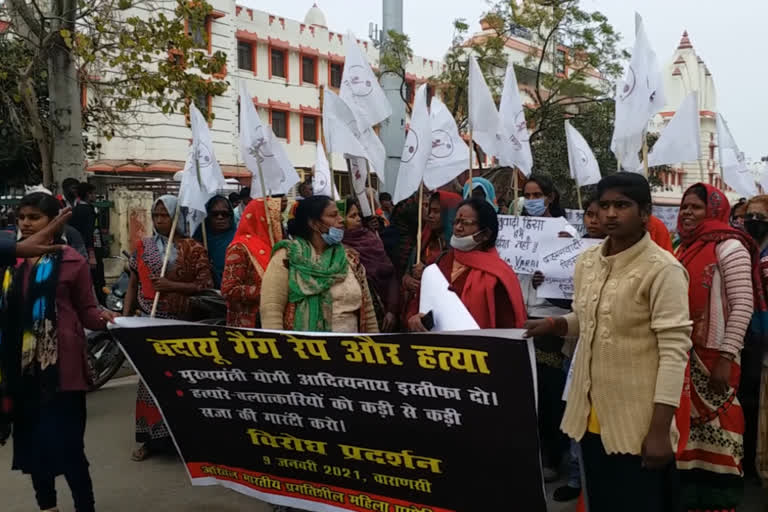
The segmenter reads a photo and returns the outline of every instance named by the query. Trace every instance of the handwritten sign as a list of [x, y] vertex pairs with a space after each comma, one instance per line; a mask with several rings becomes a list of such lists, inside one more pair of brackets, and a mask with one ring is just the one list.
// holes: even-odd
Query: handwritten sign
[[557, 239], [561, 231], [574, 231], [565, 218], [554, 218], [532, 217], [499, 215], [499, 233], [496, 245], [499, 254], [513, 269], [517, 274], [533, 274], [539, 267], [541, 253], [539, 249], [541, 243], [548, 239]]
[[542, 241], [539, 248], [541, 255], [539, 269], [547, 278], [554, 279], [571, 279], [574, 273], [576, 261], [583, 251], [602, 242], [600, 239], [586, 239], [558, 238], [556, 239], [547, 239]]

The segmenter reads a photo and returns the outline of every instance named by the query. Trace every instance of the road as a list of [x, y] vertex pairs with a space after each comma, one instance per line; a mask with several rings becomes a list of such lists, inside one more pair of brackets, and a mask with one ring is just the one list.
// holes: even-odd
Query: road
[[[264, 503], [221, 487], [192, 487], [179, 459], [171, 455], [156, 457], [140, 463], [130, 461], [130, 454], [133, 447], [133, 416], [137, 377], [129, 376], [113, 380], [101, 390], [88, 395], [88, 424], [86, 436], [86, 451], [91, 463], [91, 474], [94, 482], [97, 510], [113, 512], [129, 512], [163, 510], [178, 512], [270, 512], [270, 507]], [[0, 449], [0, 512], [28, 512], [37, 509], [32, 488], [28, 478], [20, 473], [10, 471], [12, 450], [9, 444]], [[749, 489], [750, 501], [740, 512], [768, 512], [768, 497], [755, 487]], [[64, 478], [58, 478], [59, 512], [73, 512], [70, 494]], [[559, 504], [552, 502], [549, 506], [549, 512], [574, 512], [575, 504]], [[547, 487], [549, 497], [557, 483]]]

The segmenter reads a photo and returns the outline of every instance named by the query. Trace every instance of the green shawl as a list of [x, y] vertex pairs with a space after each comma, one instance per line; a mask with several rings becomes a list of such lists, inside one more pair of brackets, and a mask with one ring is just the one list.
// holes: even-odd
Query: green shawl
[[332, 285], [344, 279], [348, 271], [348, 262], [344, 247], [340, 244], [327, 248], [318, 259], [312, 259], [312, 246], [305, 239], [297, 238], [293, 240], [282, 240], [274, 246], [273, 252], [286, 248], [289, 266], [289, 290], [288, 301], [296, 305], [293, 327], [295, 331], [316, 332], [331, 332], [332, 298], [330, 292]]

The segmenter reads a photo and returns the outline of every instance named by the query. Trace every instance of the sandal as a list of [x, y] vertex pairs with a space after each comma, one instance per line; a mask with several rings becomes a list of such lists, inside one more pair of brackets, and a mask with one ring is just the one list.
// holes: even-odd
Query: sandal
[[152, 455], [150, 450], [147, 444], [145, 443], [139, 445], [133, 452], [131, 456], [131, 460], [136, 462], [140, 462], [145, 460]]

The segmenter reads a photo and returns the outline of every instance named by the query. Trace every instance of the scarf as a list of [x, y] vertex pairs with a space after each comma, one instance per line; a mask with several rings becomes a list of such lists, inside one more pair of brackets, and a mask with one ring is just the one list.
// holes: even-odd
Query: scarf
[[[169, 241], [169, 237], [161, 234], [153, 228], [153, 236], [143, 239], [137, 251], [137, 263], [138, 275], [142, 288], [142, 293], [147, 300], [154, 300], [155, 292], [152, 282], [152, 278], [161, 276], [162, 264]], [[164, 205], [172, 220], [177, 208], [178, 200], [176, 196], [170, 195], [163, 195], [154, 202], [152, 209], [153, 213], [159, 202]], [[175, 242], [170, 250], [166, 271], [174, 266], [178, 257], [178, 252]], [[178, 240], [179, 236], [186, 236], [180, 215], [174, 240]]]
[[384, 249], [382, 241], [374, 232], [364, 228], [352, 230], [346, 230], [344, 235], [343, 244], [355, 250], [359, 253], [361, 262], [366, 272], [366, 276], [381, 297], [386, 296], [387, 284], [394, 274], [394, 267]]
[[[252, 199], [245, 209], [236, 233], [229, 246], [239, 244], [246, 248], [252, 263], [261, 275], [266, 269], [272, 253], [272, 246], [270, 242], [269, 231], [265, 213], [264, 199]], [[280, 199], [271, 199], [269, 203], [270, 218], [274, 240], [278, 242], [282, 240], [282, 229], [280, 223]]]
[[[226, 257], [226, 251], [235, 236], [236, 230], [236, 226], [234, 222], [234, 210], [229, 199], [221, 195], [217, 195], [210, 199], [206, 205], [206, 211], [209, 212], [213, 204], [224, 201], [230, 214], [231, 223], [230, 228], [220, 233], [214, 233], [210, 225], [210, 216], [206, 217], [205, 225], [207, 238], [207, 249], [213, 272], [214, 284], [216, 288], [220, 288]], [[202, 228], [198, 228], [193, 239], [203, 243]]]
[[[514, 272], [500, 257], [496, 249], [492, 248], [486, 251], [476, 250], [465, 252], [453, 250], [449, 252], [452, 258], [446, 258], [446, 264], [454, 260], [460, 264], [469, 268], [464, 286], [460, 298], [481, 328], [496, 328], [497, 313], [495, 299], [495, 292], [497, 283], [501, 283], [507, 293], [514, 317], [514, 324], [516, 328], [522, 328], [527, 319], [526, 307], [518, 279]], [[449, 267], [449, 278], [451, 270]]]
[[329, 246], [318, 259], [312, 259], [312, 246], [304, 239], [298, 237], [293, 240], [280, 242], [275, 245], [274, 251], [285, 248], [287, 252], [289, 268], [289, 288], [288, 301], [296, 305], [293, 329], [297, 331], [312, 332], [330, 332], [332, 327], [332, 300], [330, 289], [334, 284], [345, 279], [348, 271], [348, 262], [343, 245]]
[[[491, 182], [485, 178], [473, 177], [472, 180], [472, 189], [482, 188], [485, 194], [485, 200], [493, 207], [496, 212], [499, 210], [496, 196], [495, 188]], [[469, 187], [469, 181], [468, 179], [463, 188], [463, 198], [466, 199], [470, 198], [471, 194]]]
[[[752, 260], [754, 296], [754, 308], [757, 313], [767, 311], [766, 301], [759, 269], [759, 251], [753, 240], [745, 232], [732, 228], [729, 223], [730, 206], [726, 197], [719, 189], [707, 184], [698, 184], [704, 186], [707, 191], [706, 217], [696, 228], [687, 230], [683, 228], [682, 217], [678, 216], [678, 230], [681, 240], [681, 244], [678, 250], [678, 258], [689, 273], [689, 303], [690, 317], [694, 325], [692, 336], [695, 345], [705, 346], [708, 335], [708, 320], [710, 295], [714, 271], [717, 265], [716, 245], [724, 241], [734, 239], [739, 241], [750, 253]], [[683, 196], [689, 193], [690, 187]]]

